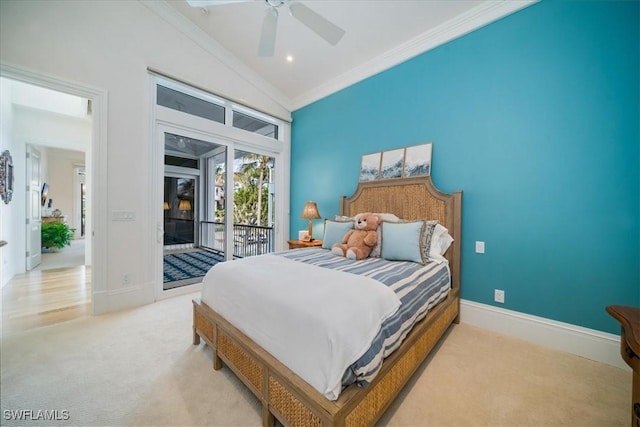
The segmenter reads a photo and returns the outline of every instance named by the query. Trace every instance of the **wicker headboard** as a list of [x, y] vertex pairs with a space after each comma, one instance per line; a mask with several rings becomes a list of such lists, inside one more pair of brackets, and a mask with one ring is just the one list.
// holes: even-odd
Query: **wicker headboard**
[[460, 263], [461, 225], [462, 191], [456, 191], [452, 194], [443, 193], [434, 186], [430, 176], [424, 177], [368, 181], [360, 182], [354, 194], [350, 197], [342, 196], [340, 205], [341, 215], [352, 216], [358, 213], [365, 212], [393, 213], [400, 218], [407, 220], [437, 220], [447, 228], [454, 239], [453, 243], [445, 255], [449, 262], [452, 275], [452, 285], [455, 290], [460, 288]]

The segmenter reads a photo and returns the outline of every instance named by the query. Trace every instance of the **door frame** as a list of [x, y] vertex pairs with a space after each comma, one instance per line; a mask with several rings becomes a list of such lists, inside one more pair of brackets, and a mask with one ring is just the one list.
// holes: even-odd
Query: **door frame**
[[86, 168], [84, 164], [73, 164], [73, 203], [72, 222], [73, 226], [76, 230], [74, 239], [84, 239], [86, 234], [86, 220], [85, 223], [84, 236], [82, 233], [82, 205], [83, 207], [82, 200], [83, 194], [81, 186], [85, 184], [85, 194], [86, 192]]
[[92, 87], [66, 81], [60, 79], [6, 64], [0, 64], [0, 76], [10, 79], [81, 97], [91, 100], [93, 113], [92, 120], [92, 134], [91, 143], [86, 154], [87, 181], [87, 205], [90, 211], [87, 217], [87, 251], [85, 255], [85, 263], [92, 265], [91, 274], [92, 291], [91, 296], [93, 314], [99, 314], [108, 312], [107, 267], [107, 184], [107, 107], [108, 97], [106, 91]]
[[[226, 147], [227, 151], [226, 176], [233, 177], [233, 157], [235, 149], [273, 157], [275, 162], [275, 192], [278, 196], [275, 212], [274, 231], [276, 250], [284, 249], [289, 231], [289, 199], [288, 172], [289, 154], [287, 149], [282, 148], [282, 141], [271, 140], [262, 136], [226, 126], [160, 106], [155, 106], [155, 118], [153, 126], [153, 137], [150, 149], [150, 158], [153, 165], [152, 194], [148, 217], [156, 220], [150, 222], [150, 244], [149, 253], [153, 254], [151, 278], [156, 285], [155, 296], [156, 300], [201, 290], [201, 283], [190, 285], [163, 291], [162, 271], [163, 267], [163, 213], [164, 141], [164, 133], [172, 133]], [[225, 183], [226, 204], [225, 227], [230, 231], [233, 227], [233, 179], [227, 179]], [[225, 244], [225, 254], [233, 254], [233, 241], [227, 238]], [[204, 192], [203, 175], [206, 168], [200, 168], [200, 193]], [[288, 129], [284, 129], [287, 139], [289, 136]]]

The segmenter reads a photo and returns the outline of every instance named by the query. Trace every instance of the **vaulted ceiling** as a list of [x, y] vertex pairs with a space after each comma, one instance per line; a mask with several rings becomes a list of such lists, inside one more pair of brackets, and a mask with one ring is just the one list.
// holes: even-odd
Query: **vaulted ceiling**
[[281, 0], [260, 0], [232, 1], [227, 4], [193, 7], [184, 0], [152, 1], [151, 7], [165, 16], [173, 15], [169, 21], [186, 34], [197, 37], [211, 44], [210, 51], [217, 52], [226, 57], [230, 54], [238, 60], [238, 68], [244, 67], [259, 76], [276, 90], [293, 110], [467, 33], [523, 8], [534, 2], [530, 0], [394, 0], [298, 0], [303, 4], [344, 30], [345, 34], [334, 47], [289, 13], [288, 4], [279, 6], [274, 54], [270, 57], [258, 56], [258, 48], [264, 16], [270, 5], [281, 5]]

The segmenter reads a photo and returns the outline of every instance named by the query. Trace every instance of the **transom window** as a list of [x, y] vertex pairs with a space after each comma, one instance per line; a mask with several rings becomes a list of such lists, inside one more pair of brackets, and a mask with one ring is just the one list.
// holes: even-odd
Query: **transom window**
[[159, 85], [157, 85], [157, 103], [162, 106], [210, 120], [224, 124], [225, 122], [225, 108], [221, 106], [173, 89]]
[[158, 105], [243, 130], [261, 135], [279, 141], [281, 133], [279, 131], [281, 124], [279, 120], [250, 108], [236, 104], [226, 99], [215, 96], [204, 91], [163, 78], [157, 78], [156, 91], [157, 106]]

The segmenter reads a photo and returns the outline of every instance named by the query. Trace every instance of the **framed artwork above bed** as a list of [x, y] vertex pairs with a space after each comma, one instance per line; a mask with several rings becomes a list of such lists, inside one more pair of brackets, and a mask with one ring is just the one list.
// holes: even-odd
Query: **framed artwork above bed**
[[388, 179], [407, 178], [430, 176], [432, 164], [432, 143], [427, 143], [418, 145], [374, 153], [366, 154], [362, 156], [359, 178], [360, 182]]
[[403, 172], [403, 177], [430, 176], [431, 169], [432, 147], [432, 143], [406, 147], [405, 154]]
[[381, 153], [379, 152], [377, 153], [367, 154], [362, 156], [359, 181], [370, 181], [378, 179], [379, 175], [381, 158]]
[[402, 178], [404, 155], [404, 149], [398, 149], [397, 150], [383, 151], [382, 156], [379, 178], [381, 179]]

